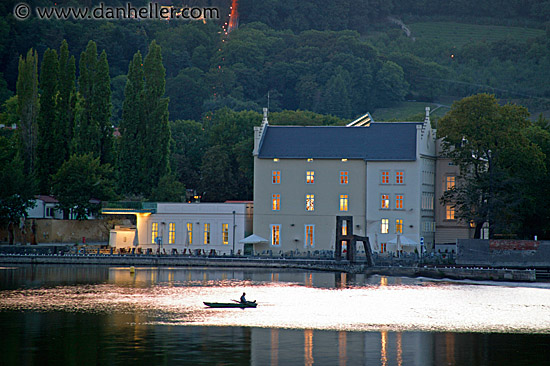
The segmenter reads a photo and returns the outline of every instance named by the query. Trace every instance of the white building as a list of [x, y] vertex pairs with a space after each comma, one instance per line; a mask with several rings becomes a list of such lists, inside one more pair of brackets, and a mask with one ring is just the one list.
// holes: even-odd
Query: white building
[[63, 214], [61, 210], [57, 209], [58, 200], [51, 196], [43, 195], [39, 195], [35, 197], [34, 203], [35, 203], [33, 208], [27, 209], [27, 218], [32, 219], [63, 219]]
[[336, 235], [336, 216], [352, 216], [354, 227], [344, 230], [353, 230], [354, 234], [369, 237], [372, 250], [377, 252], [420, 251], [422, 241], [429, 249], [433, 248], [435, 232], [434, 202], [435, 160], [435, 131], [431, 127], [428, 108], [424, 122], [406, 122], [378, 123], [372, 122], [368, 114], [344, 127], [327, 126], [319, 127], [284, 126], [269, 126], [265, 113], [262, 127], [256, 127], [254, 133], [254, 234], [267, 239], [268, 243], [255, 244], [255, 251], [273, 250], [274, 252], [328, 250], [334, 250]]
[[236, 202], [216, 203], [138, 203], [132, 208], [109, 207], [103, 207], [102, 214], [136, 214], [136, 226], [125, 227], [117, 226], [110, 231], [109, 246], [130, 250], [134, 248], [143, 252], [150, 248], [155, 253], [159, 248], [162, 252], [171, 253], [174, 248], [179, 253], [199, 252], [210, 253], [213, 249], [217, 254], [244, 253], [244, 245], [238, 242], [252, 232], [252, 225], [253, 203], [249, 201], [234, 201]]

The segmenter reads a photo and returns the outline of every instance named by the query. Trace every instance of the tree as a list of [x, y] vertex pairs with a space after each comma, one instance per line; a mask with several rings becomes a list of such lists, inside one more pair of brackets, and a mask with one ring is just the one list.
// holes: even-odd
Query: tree
[[20, 143], [25, 173], [29, 175], [33, 174], [35, 170], [36, 161], [37, 118], [39, 110], [38, 89], [38, 71], [37, 73], [38, 57], [37, 52], [30, 49], [24, 59], [21, 55], [19, 61], [19, 72], [17, 82], [17, 89], [18, 113], [20, 118], [19, 129]]
[[142, 189], [141, 172], [141, 162], [144, 152], [143, 141], [145, 134], [145, 129], [144, 120], [142, 112], [143, 100], [143, 73], [141, 53], [138, 51], [130, 62], [124, 94], [125, 96], [122, 111], [122, 119], [120, 123], [119, 130], [121, 134], [120, 140], [118, 161], [119, 183], [120, 191], [125, 194], [135, 195], [140, 194]]
[[164, 175], [159, 181], [158, 185], [152, 191], [149, 201], [166, 202], [180, 202], [185, 201], [185, 186], [177, 180], [174, 175]]
[[59, 58], [58, 85], [57, 101], [56, 99], [57, 121], [55, 132], [56, 147], [60, 150], [56, 155], [60, 160], [54, 163], [56, 167], [55, 171], [57, 171], [64, 161], [69, 159], [70, 155], [70, 146], [73, 138], [75, 111], [76, 94], [75, 77], [76, 68], [74, 56], [69, 56], [68, 44], [64, 39], [60, 47]]
[[107, 200], [115, 197], [114, 192], [113, 169], [109, 164], [101, 164], [99, 157], [95, 157], [92, 153], [82, 155], [73, 154], [69, 160], [63, 163], [59, 170], [52, 178], [52, 192], [59, 202], [58, 206], [64, 213], [65, 219], [70, 211], [74, 214], [78, 220], [86, 219], [86, 215], [92, 213], [96, 213], [99, 208], [91, 199]]
[[109, 70], [106, 53], [102, 52], [98, 59], [96, 42], [90, 41], [80, 58], [79, 93], [75, 131], [73, 146], [73, 152], [85, 154], [90, 152], [99, 157], [102, 164], [112, 162], [112, 128], [110, 120], [111, 114], [111, 95]]
[[0, 224], [7, 224], [10, 238], [10, 244], [13, 244], [13, 227], [17, 225], [21, 217], [26, 217], [26, 209], [34, 207], [34, 189], [33, 180], [28, 178], [24, 171], [24, 162], [21, 158], [17, 146], [17, 136], [13, 135], [10, 139], [0, 135]]
[[177, 120], [170, 123], [172, 142], [171, 169], [179, 181], [185, 184], [188, 189], [198, 189], [200, 184], [200, 172], [202, 159], [207, 146], [206, 134], [201, 123], [189, 120]]
[[526, 207], [531, 206], [531, 195], [528, 189], [534, 176], [540, 172], [545, 173], [544, 155], [539, 148], [525, 137], [525, 129], [530, 126], [527, 110], [523, 107], [508, 104], [504, 106], [499, 105], [494, 95], [478, 94], [453, 103], [451, 110], [439, 121], [438, 132], [443, 139], [443, 150], [445, 155], [451, 158], [460, 168], [460, 178], [456, 188], [445, 193], [443, 203], [455, 205], [458, 217], [467, 222], [473, 222], [476, 228], [474, 237], [479, 238], [482, 226], [486, 221], [489, 225], [489, 237], [493, 237], [495, 233], [517, 233], [521, 231], [522, 215]]
[[58, 91], [58, 73], [59, 69], [57, 51], [48, 48], [44, 54], [41, 66], [40, 77], [40, 88], [41, 92], [40, 99], [41, 108], [38, 115], [37, 152], [37, 165], [36, 169], [37, 173], [39, 192], [46, 194], [50, 194], [50, 176], [56, 172], [59, 167], [58, 162], [63, 161], [63, 157], [56, 156], [58, 140], [56, 141], [57, 133], [56, 129], [57, 125], [57, 115], [56, 102]]
[[376, 74], [375, 82], [376, 88], [379, 94], [378, 99], [378, 105], [390, 104], [394, 102], [402, 101], [407, 93], [408, 92], [409, 84], [405, 81], [403, 69], [397, 64], [391, 61], [385, 61]]
[[233, 199], [235, 188], [234, 184], [232, 166], [229, 154], [224, 146], [218, 145], [209, 148], [203, 156], [201, 170], [201, 185], [202, 199], [207, 202], [222, 202], [229, 199]]
[[162, 63], [161, 48], [154, 40], [150, 45], [148, 53], [144, 60], [143, 66], [144, 78], [144, 83], [142, 109], [145, 129], [145, 134], [143, 138], [143, 149], [144, 153], [141, 157], [143, 191], [146, 195], [150, 194], [152, 188], [156, 187], [161, 177], [170, 172], [169, 171], [170, 131], [168, 123], [168, 98], [164, 97], [165, 89], [165, 69]]

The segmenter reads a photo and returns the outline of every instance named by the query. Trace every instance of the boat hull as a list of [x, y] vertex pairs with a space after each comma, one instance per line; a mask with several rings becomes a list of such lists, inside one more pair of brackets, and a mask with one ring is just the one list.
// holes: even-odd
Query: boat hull
[[257, 307], [257, 303], [253, 302], [241, 303], [220, 303], [206, 302], [202, 302], [207, 306], [213, 308], [255, 308]]

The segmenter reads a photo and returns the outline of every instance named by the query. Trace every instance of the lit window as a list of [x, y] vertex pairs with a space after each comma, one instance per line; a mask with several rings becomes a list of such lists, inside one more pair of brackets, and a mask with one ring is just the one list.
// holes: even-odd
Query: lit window
[[403, 209], [403, 195], [396, 195], [396, 209]]
[[272, 210], [280, 210], [280, 194], [273, 194], [272, 197]]
[[387, 247], [386, 243], [381, 243], [381, 247], [380, 251], [381, 253], [385, 253], [387, 251]]
[[454, 220], [455, 218], [455, 210], [454, 206], [450, 205], [446, 205], [446, 219], [449, 220]]
[[210, 244], [210, 225], [209, 223], [205, 223], [204, 226], [204, 244]]
[[349, 160], [346, 158], [342, 158], [341, 160], [342, 162], [346, 162]]
[[314, 211], [314, 201], [315, 197], [314, 194], [307, 194], [306, 197], [306, 211]]
[[340, 211], [348, 211], [348, 195], [340, 195]]
[[305, 225], [305, 247], [314, 247], [314, 225]]
[[169, 244], [175, 244], [175, 233], [176, 235], [175, 228], [175, 223], [169, 223]]
[[340, 184], [348, 184], [348, 172], [346, 171], [341, 171], [340, 174]]
[[397, 171], [396, 174], [396, 184], [404, 184], [404, 172], [402, 171]]
[[313, 160], [313, 158], [309, 158], [308, 157], [307, 162], [312, 162]]
[[390, 171], [382, 171], [381, 174], [381, 183], [384, 184], [388, 184], [390, 183], [389, 172]]
[[381, 219], [381, 233], [383, 234], [387, 234], [389, 231], [389, 219], [385, 218]]
[[152, 223], [152, 243], [155, 244], [158, 236], [158, 223]]
[[347, 235], [347, 220], [343, 220], [342, 223], [342, 235], [345, 236]]
[[382, 194], [381, 197], [381, 208], [384, 209], [389, 209], [390, 205], [389, 195], [387, 194]]
[[307, 171], [306, 174], [306, 183], [309, 184], [313, 184], [314, 182], [314, 171]]
[[275, 246], [279, 246], [280, 244], [280, 225], [271, 225], [271, 245]]
[[446, 179], [446, 190], [450, 190], [454, 188], [455, 186], [455, 176], [447, 176]]
[[275, 184], [280, 184], [281, 174], [281, 172], [279, 171], [273, 171], [272, 174], [272, 183]]
[[396, 219], [396, 233], [403, 233], [403, 220], [401, 219]]
[[279, 162], [279, 159], [278, 158], [274, 158], [273, 161], [275, 162]]
[[187, 226], [187, 230], [188, 244], [191, 245], [193, 241], [193, 223], [187, 223], [186, 226]]
[[222, 241], [224, 245], [227, 245], [229, 243], [229, 239], [228, 224], [222, 224]]

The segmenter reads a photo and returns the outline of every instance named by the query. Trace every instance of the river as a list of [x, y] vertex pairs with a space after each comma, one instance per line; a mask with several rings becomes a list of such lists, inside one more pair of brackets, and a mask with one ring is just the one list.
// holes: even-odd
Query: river
[[[513, 283], [438, 281], [432, 279], [356, 275], [292, 270], [138, 267], [132, 272], [129, 267], [27, 265], [0, 267], [0, 322], [2, 337], [0, 344], [0, 364], [15, 365], [329, 365], [548, 365], [546, 351], [550, 348], [550, 283], [523, 284]], [[202, 302], [229, 302], [239, 298], [243, 291], [260, 305], [254, 309], [208, 309]]]

